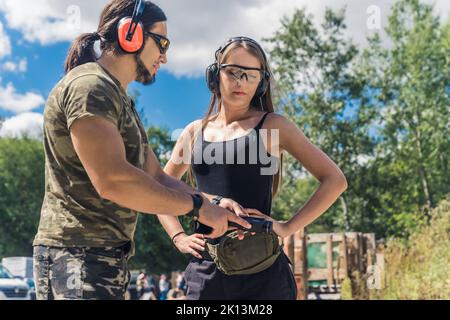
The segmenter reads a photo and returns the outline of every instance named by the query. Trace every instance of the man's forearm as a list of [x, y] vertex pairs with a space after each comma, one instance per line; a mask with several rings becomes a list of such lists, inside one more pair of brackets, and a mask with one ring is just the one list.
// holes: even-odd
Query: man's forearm
[[102, 196], [107, 199], [120, 205], [142, 213], [179, 216], [183, 215], [192, 210], [193, 205], [191, 195], [193, 189], [187, 186], [183, 188], [179, 185], [172, 184], [175, 188], [164, 185], [143, 171], [136, 168], [131, 165], [124, 165], [117, 174], [110, 178], [106, 181], [107, 185], [104, 190]]
[[204, 192], [199, 192], [188, 185], [182, 181], [174, 178], [166, 174], [162, 174], [158, 177], [158, 181], [163, 185], [169, 188], [185, 192], [190, 194], [199, 193], [200, 193], [210, 201], [216, 196], [214, 195], [208, 194]]

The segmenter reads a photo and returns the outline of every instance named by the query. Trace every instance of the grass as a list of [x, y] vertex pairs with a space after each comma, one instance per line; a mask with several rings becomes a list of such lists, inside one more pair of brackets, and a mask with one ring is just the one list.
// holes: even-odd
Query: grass
[[384, 288], [368, 290], [369, 299], [388, 299], [392, 300], [403, 299], [419, 299], [423, 300], [450, 299], [450, 200], [444, 200], [436, 208], [431, 211], [431, 217], [429, 221], [425, 221], [419, 226], [415, 230], [408, 239], [392, 239], [388, 241], [384, 249], [385, 266], [384, 279]]

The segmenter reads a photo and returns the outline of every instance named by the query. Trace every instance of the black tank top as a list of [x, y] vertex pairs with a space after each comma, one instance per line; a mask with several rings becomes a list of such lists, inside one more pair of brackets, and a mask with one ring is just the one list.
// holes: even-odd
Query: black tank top
[[212, 142], [204, 141], [202, 131], [201, 138], [195, 140], [192, 158], [192, 164], [193, 172], [197, 182], [198, 191], [233, 199], [245, 208], [254, 208], [268, 215], [271, 215], [273, 175], [277, 172], [278, 164], [278, 158], [269, 154], [262, 140], [260, 131], [268, 113], [266, 113], [255, 128], [244, 136], [231, 140], [220, 142]]

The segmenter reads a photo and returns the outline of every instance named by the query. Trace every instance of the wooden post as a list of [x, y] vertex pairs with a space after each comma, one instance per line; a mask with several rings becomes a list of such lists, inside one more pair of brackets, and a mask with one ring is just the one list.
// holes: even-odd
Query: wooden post
[[308, 281], [307, 270], [307, 263], [306, 254], [307, 250], [306, 233], [306, 229], [297, 232], [294, 237], [294, 273], [298, 291], [297, 300], [307, 300], [308, 289], [307, 285]]
[[284, 244], [283, 248], [286, 255], [289, 257], [290, 261], [294, 262], [294, 254], [295, 240], [294, 235], [291, 235], [291, 236], [284, 238]]
[[334, 283], [333, 259], [332, 242], [332, 235], [327, 235], [326, 240], [326, 249], [327, 269], [327, 284], [329, 288], [332, 288]]
[[342, 268], [344, 271], [344, 280], [346, 277], [347, 279], [349, 274], [348, 269], [348, 260], [347, 249], [347, 245], [346, 241], [347, 241], [345, 233], [342, 233], [342, 240], [341, 247], [342, 253], [341, 251], [343, 261]]
[[367, 249], [367, 267], [373, 266], [374, 264], [373, 258], [373, 254], [371, 249]]
[[380, 280], [380, 285], [382, 286], [378, 289], [384, 289], [386, 284], [385, 271], [385, 263], [384, 254], [382, 253], [377, 253], [376, 256], [376, 263], [378, 268]]
[[358, 237], [357, 235], [358, 241], [358, 255], [359, 263], [358, 265], [360, 274], [364, 274], [366, 270], [364, 268], [364, 249], [363, 247], [364, 243], [362, 233], [358, 233]]
[[362, 240], [359, 232], [357, 232], [356, 234], [355, 232], [354, 243], [354, 249], [355, 261], [354, 270], [352, 271], [357, 271], [361, 274], [364, 272], [362, 263], [363, 257], [362, 258], [363, 250], [362, 245]]
[[368, 234], [363, 234], [363, 236], [365, 247], [366, 257], [367, 255], [366, 262], [366, 270], [368, 266], [372, 266], [376, 263], [375, 258], [375, 234], [373, 233], [366, 233]]

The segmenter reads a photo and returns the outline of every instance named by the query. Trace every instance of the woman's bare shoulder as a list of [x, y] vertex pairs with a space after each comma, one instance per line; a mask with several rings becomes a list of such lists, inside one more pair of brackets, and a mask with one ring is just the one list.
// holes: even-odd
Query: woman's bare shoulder
[[203, 120], [201, 119], [197, 119], [188, 124], [185, 128], [184, 131], [185, 134], [193, 134], [197, 132], [202, 130], [202, 124]]
[[290, 128], [294, 125], [296, 128], [296, 124], [292, 121], [283, 115], [273, 112], [272, 112], [268, 114], [264, 123], [263, 128], [268, 129], [278, 129], [282, 130], [283, 129]]

